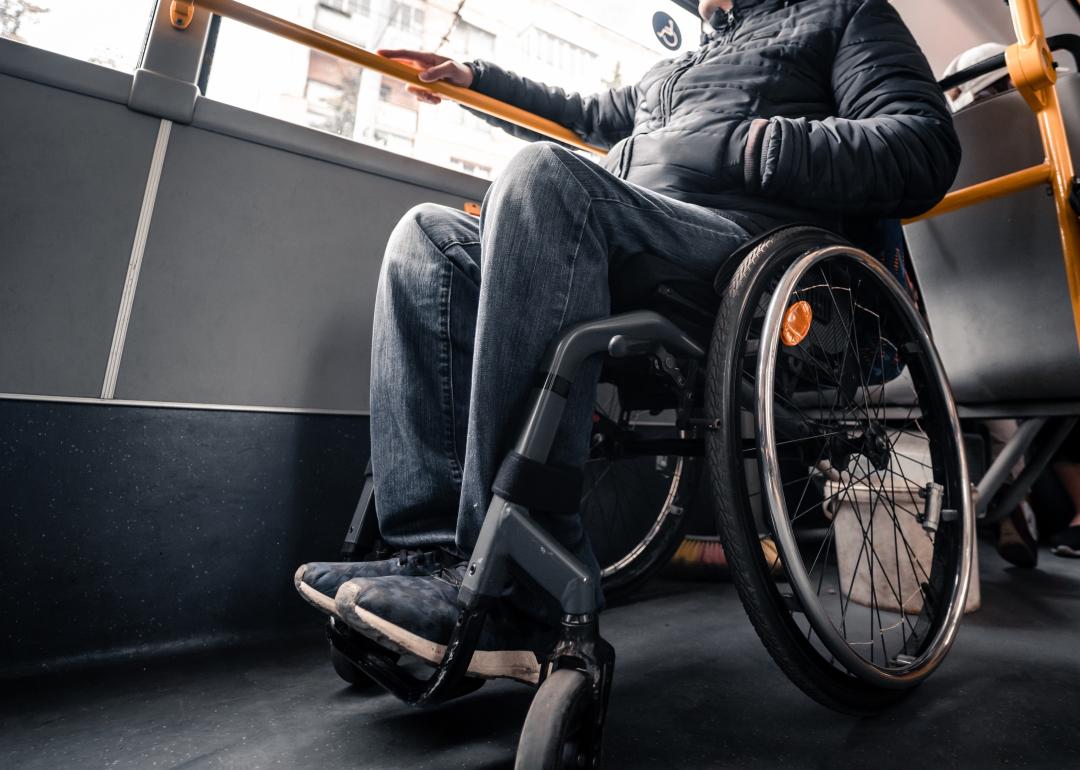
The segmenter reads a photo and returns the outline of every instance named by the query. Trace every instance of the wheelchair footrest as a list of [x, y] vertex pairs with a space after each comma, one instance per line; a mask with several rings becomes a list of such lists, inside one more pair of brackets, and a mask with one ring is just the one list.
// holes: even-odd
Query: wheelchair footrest
[[446, 657], [427, 680], [421, 679], [399, 664], [399, 656], [385, 649], [373, 641], [352, 631], [332, 617], [325, 628], [328, 641], [363, 673], [389, 692], [408, 704], [417, 706], [434, 705], [468, 694], [480, 688], [485, 680], [465, 676], [484, 618], [484, 612], [464, 610], [448, 647]]

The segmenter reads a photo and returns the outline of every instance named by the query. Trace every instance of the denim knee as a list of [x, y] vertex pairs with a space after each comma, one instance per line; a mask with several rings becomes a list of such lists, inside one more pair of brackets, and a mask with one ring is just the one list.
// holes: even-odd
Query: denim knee
[[385, 251], [384, 261], [402, 260], [419, 251], [417, 245], [425, 245], [430, 240], [426, 234], [433, 226], [448, 219], [451, 210], [442, 205], [426, 202], [412, 207], [400, 218], [391, 233]]
[[[485, 198], [485, 208], [507, 197], [547, 200], [549, 195], [561, 198], [570, 190], [579, 187], [567, 167], [567, 163], [582, 162], [563, 146], [550, 142], [534, 142], [517, 152], [490, 187]], [[568, 188], [567, 182], [573, 187]]]

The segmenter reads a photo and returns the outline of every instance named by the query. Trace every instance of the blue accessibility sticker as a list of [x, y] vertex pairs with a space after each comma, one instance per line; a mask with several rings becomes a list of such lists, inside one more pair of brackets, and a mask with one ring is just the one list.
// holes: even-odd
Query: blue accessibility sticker
[[668, 13], [661, 11], [657, 11], [652, 18], [653, 29], [656, 36], [660, 43], [666, 48], [673, 51], [678, 50], [682, 45], [682, 35], [680, 30], [674, 19]]

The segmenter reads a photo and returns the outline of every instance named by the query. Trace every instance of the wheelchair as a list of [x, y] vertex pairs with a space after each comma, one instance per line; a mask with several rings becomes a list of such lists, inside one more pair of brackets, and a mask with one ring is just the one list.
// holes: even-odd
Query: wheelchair
[[[614, 650], [600, 635], [594, 577], [529, 515], [530, 509], [551, 510], [551, 487], [571, 488], [576, 499], [613, 492], [595, 472], [588, 483], [546, 463], [570, 383], [587, 357], [606, 356], [597, 400], [615, 406], [594, 418], [592, 453], [620, 485], [628, 478], [620, 466], [646, 463], [638, 499], [649, 501], [625, 540], [599, 545], [605, 590], [624, 592], [652, 573], [677, 546], [683, 497], [703, 470], [739, 595], [763, 643], [791, 680], [818, 701], [846, 713], [874, 714], [899, 700], [938, 666], [955, 638], [964, 607], [974, 544], [974, 514], [958, 417], [940, 360], [910, 294], [879, 260], [833, 233], [797, 225], [765, 234], [732, 256], [712, 287], [660, 284], [652, 293], [651, 306], [576, 325], [564, 333], [549, 349], [518, 440], [505, 460], [459, 595], [461, 611], [444, 659], [427, 678], [420, 678], [395, 657], [331, 618], [327, 629], [335, 668], [351, 683], [375, 682], [413, 705], [435, 704], [475, 690], [484, 681], [466, 674], [487, 609], [521, 571], [560, 604], [561, 637], [545, 659], [519, 744], [518, 768], [596, 767], [599, 762], [602, 730], [613, 676]], [[858, 556], [872, 587], [870, 599], [852, 599], [853, 576], [841, 576], [835, 523], [846, 500], [863, 534]], [[348, 546], [363, 551], [374, 520], [369, 483]], [[769, 563], [759, 541], [764, 533], [775, 540], [780, 563]], [[874, 497], [872, 507], [862, 508], [857, 490]], [[912, 491], [911, 500], [890, 493], [899, 486]], [[591, 522], [595, 533], [611, 522]]]
[[[816, 701], [846, 714], [874, 715], [898, 703], [939, 666], [953, 644], [967, 602], [974, 557], [976, 515], [988, 522], [1009, 514], [1080, 415], [1080, 183], [1073, 175], [1062, 115], [1080, 115], [1080, 75], [1056, 76], [1050, 50], [1068, 50], [1080, 63], [1080, 37], [1045, 37], [1035, 3], [1016, 0], [1010, 6], [1020, 41], [1008, 53], [970, 67], [939, 84], [946, 89], [1007, 65], [1016, 89], [956, 115], [965, 155], [957, 189], [932, 213], [936, 219], [907, 222], [908, 257], [922, 282], [917, 296], [898, 270], [842, 236], [811, 226], [790, 226], [762, 235], [732, 255], [709, 288], [671, 274], [629, 292], [614, 316], [573, 326], [551, 345], [516, 444], [505, 460], [459, 595], [460, 615], [441, 663], [425, 678], [332, 618], [326, 629], [336, 670], [351, 683], [377, 683], [410, 704], [435, 705], [483, 685], [467, 671], [486, 612], [515, 574], [525, 574], [559, 603], [561, 636], [543, 660], [518, 747], [516, 768], [597, 768], [616, 655], [600, 634], [594, 578], [529, 513], [549, 509], [553, 487], [578, 502], [603, 568], [602, 584], [608, 597], [624, 596], [662, 565], [680, 541], [684, 511], [703, 477], [740, 600], [765, 647], [790, 680]], [[587, 468], [577, 477], [546, 463], [569, 385], [584, 359], [605, 355]], [[972, 489], [960, 417], [1023, 417], [1020, 430]], [[346, 541], [346, 557], [370, 549], [374, 530], [370, 478]], [[1043, 143], [1016, 147], [1032, 111], [1038, 116]], [[1008, 469], [1030, 449], [1027, 469], [1007, 484]], [[1013, 174], [1001, 165], [1029, 157], [1036, 165]], [[989, 200], [995, 216], [960, 209]], [[760, 546], [762, 536], [775, 541], [775, 557]], [[935, 344], [947, 352], [951, 380]], [[1050, 184], [1050, 198], [1033, 188]]]

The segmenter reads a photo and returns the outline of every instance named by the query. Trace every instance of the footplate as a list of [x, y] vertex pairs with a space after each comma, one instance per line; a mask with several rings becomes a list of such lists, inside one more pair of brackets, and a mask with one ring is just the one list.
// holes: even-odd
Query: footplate
[[443, 660], [428, 679], [420, 679], [399, 665], [397, 656], [365, 637], [352, 631], [340, 621], [332, 616], [325, 627], [328, 641], [363, 673], [389, 692], [408, 704], [417, 706], [436, 705], [473, 692], [483, 685], [484, 679], [465, 677], [486, 613], [482, 610], [464, 610], [459, 617]]

